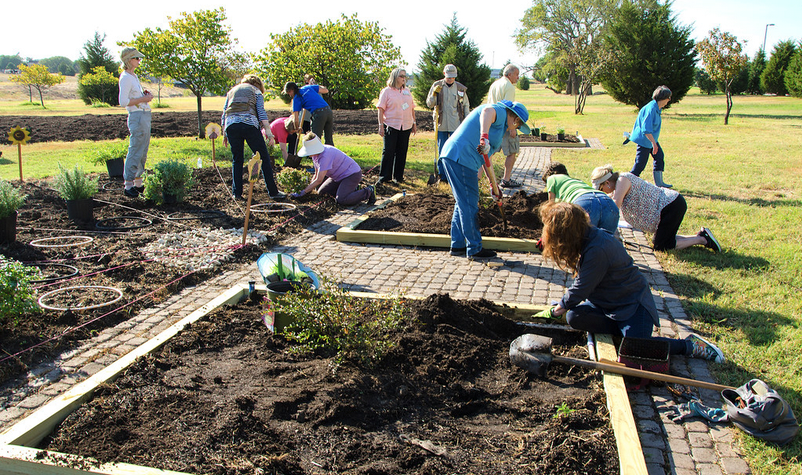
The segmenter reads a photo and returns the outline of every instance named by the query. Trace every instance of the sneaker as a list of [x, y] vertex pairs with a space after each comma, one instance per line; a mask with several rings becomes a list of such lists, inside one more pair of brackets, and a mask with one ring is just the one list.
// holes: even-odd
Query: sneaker
[[514, 188], [521, 187], [522, 183], [512, 179], [508, 180], [501, 179], [500, 186], [504, 188]]
[[495, 251], [487, 249], [483, 249], [473, 255], [469, 255], [468, 258], [469, 260], [484, 259], [488, 259], [496, 257], [498, 255]]
[[691, 334], [685, 339], [692, 342], [693, 348], [691, 356], [695, 358], [700, 358], [714, 361], [717, 363], [725, 363], [725, 358], [722, 351], [717, 346], [700, 336], [695, 334]]
[[450, 255], [455, 256], [461, 257], [465, 257], [467, 252], [467, 248], [464, 247], [460, 248], [453, 248], [453, 246], [450, 250]]
[[137, 190], [138, 193], [144, 193], [145, 189], [145, 187], [143, 186], [134, 186], [133, 188]]
[[125, 196], [133, 198], [137, 198], [139, 195], [139, 191], [134, 187], [130, 187], [132, 188], [125, 188], [123, 192]]
[[375, 190], [374, 186], [369, 185], [369, 186], [365, 187], [369, 190], [369, 196], [367, 200], [367, 205], [374, 205], [376, 202], [376, 197]]
[[705, 238], [707, 242], [705, 246], [712, 249], [716, 252], [721, 252], [722, 249], [720, 244], [709, 229], [705, 227], [702, 227], [700, 232], [697, 235]]
[[272, 195], [269, 197], [273, 200], [281, 200], [286, 198], [286, 193], [280, 191], [276, 194]]

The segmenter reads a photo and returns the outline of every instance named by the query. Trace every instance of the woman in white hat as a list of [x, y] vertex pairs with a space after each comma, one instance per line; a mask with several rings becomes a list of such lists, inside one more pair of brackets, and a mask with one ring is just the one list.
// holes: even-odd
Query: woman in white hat
[[303, 145], [297, 154], [301, 157], [311, 157], [315, 169], [315, 173], [311, 182], [302, 190], [289, 196], [293, 199], [297, 199], [316, 189], [319, 194], [335, 196], [338, 205], [349, 206], [365, 201], [370, 205], [375, 204], [376, 198], [373, 185], [357, 189], [362, 179], [362, 169], [354, 160], [333, 146], [323, 144], [313, 131], [304, 136]]
[[119, 79], [119, 94], [118, 99], [119, 105], [126, 107], [128, 114], [127, 123], [130, 135], [128, 150], [124, 166], [124, 196], [135, 198], [144, 191], [143, 178], [151, 134], [151, 110], [149, 103], [155, 97], [148, 91], [143, 89], [137, 76], [134, 72], [145, 56], [133, 47], [125, 47], [121, 54], [124, 70]]

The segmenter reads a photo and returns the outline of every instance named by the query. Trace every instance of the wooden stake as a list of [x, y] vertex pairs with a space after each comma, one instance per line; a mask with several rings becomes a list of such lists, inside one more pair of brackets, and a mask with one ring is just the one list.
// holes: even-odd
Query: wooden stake
[[246, 243], [249, 219], [253, 188], [258, 178], [261, 165], [260, 155], [257, 151], [248, 162], [249, 182], [250, 183], [249, 188], [243, 233], [242, 243], [243, 247]]
[[20, 182], [23, 182], [22, 160], [21, 148], [21, 144], [19, 142], [18, 145], [18, 152], [19, 164]]

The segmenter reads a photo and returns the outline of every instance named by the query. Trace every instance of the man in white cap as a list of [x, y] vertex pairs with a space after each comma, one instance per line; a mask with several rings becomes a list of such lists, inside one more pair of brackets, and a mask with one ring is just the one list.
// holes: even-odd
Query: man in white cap
[[[494, 82], [491, 86], [488, 93], [488, 104], [494, 104], [502, 100], [515, 102], [515, 85], [519, 78], [519, 68], [512, 64], [508, 64], [503, 71], [503, 76]], [[504, 175], [499, 184], [501, 187], [508, 188], [520, 187], [521, 183], [512, 179], [511, 174], [520, 146], [516, 131], [512, 131], [510, 135], [504, 137], [501, 147], [502, 152], [506, 157]]]
[[[459, 125], [470, 112], [469, 99], [466, 92], [468, 88], [455, 80], [457, 76], [457, 67], [452, 64], [447, 64], [443, 69], [444, 79], [433, 82], [426, 99], [426, 106], [433, 109], [433, 117], [437, 132], [436, 137], [439, 155], [447, 139], [452, 135]], [[437, 167], [439, 176], [444, 179], [444, 171], [438, 159]]]
[[124, 165], [124, 196], [135, 198], [144, 191], [143, 178], [151, 134], [151, 110], [149, 103], [155, 97], [148, 91], [143, 89], [135, 71], [145, 56], [134, 47], [126, 47], [120, 52], [124, 70], [119, 79], [119, 94], [118, 99], [119, 105], [125, 107], [128, 113], [127, 123], [130, 135], [128, 150]]

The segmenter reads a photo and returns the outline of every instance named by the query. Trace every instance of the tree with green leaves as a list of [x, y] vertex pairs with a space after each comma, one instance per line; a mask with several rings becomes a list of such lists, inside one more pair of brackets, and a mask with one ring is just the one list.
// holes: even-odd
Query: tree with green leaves
[[709, 32], [708, 37], [696, 45], [697, 51], [699, 52], [706, 71], [713, 81], [723, 83], [727, 106], [724, 122], [727, 126], [732, 104], [732, 94], [731, 87], [732, 83], [739, 75], [741, 71], [748, 63], [748, 57], [742, 53], [742, 46], [735, 36], [727, 32], [722, 32], [717, 27]]
[[802, 97], [802, 43], [794, 54], [785, 73], [785, 85], [790, 94], [795, 97]]
[[0, 55], [0, 69], [7, 69], [11, 70], [16, 69], [18, 64], [24, 63], [23, 58], [18, 54], [14, 55]]
[[83, 75], [79, 80], [79, 85], [90, 88], [98, 94], [97, 100], [102, 103], [108, 104], [113, 100], [112, 96], [117, 95], [119, 90], [118, 87], [118, 77], [108, 72], [101, 66], [97, 66], [89, 73]]
[[[80, 79], [86, 74], [92, 74], [96, 67], [102, 67], [109, 73], [118, 78], [119, 74], [120, 64], [104, 44], [105, 36], [95, 31], [93, 39], [85, 43], [81, 57], [76, 62], [79, 70], [78, 79], [79, 79], [78, 90], [79, 97], [88, 105], [100, 100], [101, 92], [90, 85], [80, 85]], [[118, 93], [107, 95], [108, 104], [114, 106], [118, 105]]]
[[60, 74], [51, 74], [46, 65], [34, 64], [27, 66], [21, 63], [17, 66], [21, 74], [11, 76], [10, 81], [17, 83], [22, 84], [30, 88], [36, 89], [39, 93], [41, 106], [45, 108], [43, 100], [43, 92], [53, 86], [64, 82], [65, 78]]
[[786, 95], [788, 91], [785, 85], [785, 73], [796, 50], [796, 47], [793, 41], [787, 40], [779, 43], [775, 46], [770, 59], [761, 75], [761, 85], [766, 92], [776, 94], [780, 96]]
[[238, 42], [232, 35], [231, 29], [223, 24], [227, 18], [224, 8], [217, 9], [197, 11], [190, 13], [183, 12], [179, 18], [174, 19], [168, 17], [169, 29], [146, 29], [135, 34], [130, 44], [146, 56], [141, 67], [141, 73], [160, 78], [168, 78], [181, 83], [189, 89], [196, 98], [197, 106], [199, 138], [204, 138], [205, 126], [202, 122], [202, 97], [208, 93], [222, 95], [229, 89], [246, 70], [247, 61], [244, 54], [233, 51]]
[[757, 51], [754, 59], [749, 63], [748, 76], [746, 88], [746, 93], [751, 94], [761, 95], [765, 92], [760, 83], [760, 78], [762, 73], [766, 66], [765, 53], [762, 48]]
[[614, 52], [601, 47], [608, 23], [608, 19], [612, 17], [617, 5], [617, 0], [534, 0], [533, 5], [525, 13], [521, 21], [522, 27], [516, 31], [515, 38], [516, 43], [522, 51], [529, 49], [553, 52], [555, 61], [569, 70], [566, 92], [575, 96], [575, 114], [581, 114], [584, 108], [585, 100], [590, 93], [592, 85], [604, 71]]
[[664, 84], [672, 90], [671, 103], [679, 102], [687, 93], [694, 83], [696, 55], [691, 37], [692, 29], [688, 26], [679, 25], [668, 4], [661, 4], [649, 0], [645, 1], [624, 2], [614, 15], [605, 38], [604, 49], [616, 52], [601, 82], [606, 91], [617, 101], [640, 109], [651, 101], [654, 88]]
[[446, 64], [456, 65], [458, 74], [457, 81], [466, 86], [469, 103], [472, 107], [478, 106], [486, 95], [491, 83], [490, 78], [490, 69], [487, 65], [482, 63], [483, 56], [473, 41], [467, 39], [467, 30], [459, 25], [455, 13], [450, 23], [442, 33], [436, 36], [434, 42], [427, 42], [426, 46], [422, 52], [418, 64], [419, 72], [412, 90], [413, 95], [417, 103], [425, 106], [427, 94], [432, 83], [443, 78], [443, 70]]
[[[271, 43], [254, 57], [256, 68], [267, 85], [276, 91], [281, 91], [285, 83], [289, 81], [301, 83], [305, 73], [313, 76], [317, 83], [328, 88], [327, 100], [333, 109], [363, 109], [370, 106], [373, 100], [377, 98], [387, 79], [391, 70], [402, 61], [401, 50], [392, 43], [392, 36], [387, 34], [376, 22], [361, 22], [355, 14], [349, 17], [343, 15], [336, 21], [329, 20], [315, 25], [301, 24], [283, 34], [270, 34]], [[282, 95], [287, 103], [290, 98]]]
[[71, 76], [75, 75], [75, 69], [74, 62], [68, 58], [63, 56], [53, 56], [55, 57], [44, 58], [39, 60], [38, 63], [47, 66], [51, 73], [60, 73], [66, 76]]

